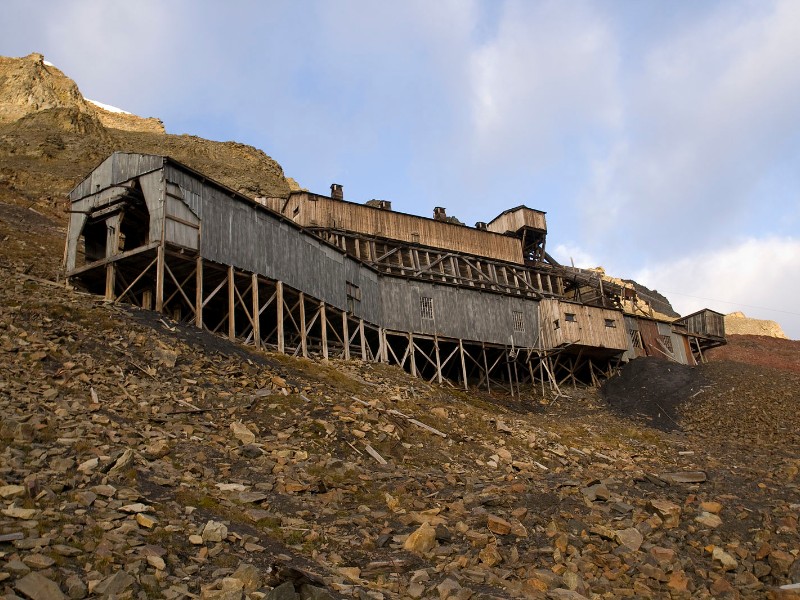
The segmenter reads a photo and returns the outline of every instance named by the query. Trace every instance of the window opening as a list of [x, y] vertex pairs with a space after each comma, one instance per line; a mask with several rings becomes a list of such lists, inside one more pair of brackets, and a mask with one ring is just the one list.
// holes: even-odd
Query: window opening
[[572, 313], [565, 313], [564, 317], [566, 322], [577, 322], [576, 314]]
[[421, 315], [423, 319], [427, 319], [434, 320], [433, 303], [433, 299], [430, 297], [420, 297], [420, 305]]
[[525, 332], [523, 313], [519, 311], [512, 311], [513, 321], [513, 330], [519, 332]]
[[605, 319], [605, 327], [610, 328], [616, 328], [616, 322], [612, 319]]

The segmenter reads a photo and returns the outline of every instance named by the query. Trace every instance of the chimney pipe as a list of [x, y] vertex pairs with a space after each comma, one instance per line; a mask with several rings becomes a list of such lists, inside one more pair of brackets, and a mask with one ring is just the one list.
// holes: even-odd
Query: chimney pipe
[[443, 221], [447, 219], [446, 212], [446, 208], [442, 207], [435, 207], [433, 213], [433, 219]]
[[487, 229], [487, 223], [485, 222], [476, 222], [475, 227], [477, 229], [482, 231], [486, 231]]
[[341, 200], [343, 200], [343, 186], [340, 184], [332, 183], [330, 187], [331, 191], [331, 198]]

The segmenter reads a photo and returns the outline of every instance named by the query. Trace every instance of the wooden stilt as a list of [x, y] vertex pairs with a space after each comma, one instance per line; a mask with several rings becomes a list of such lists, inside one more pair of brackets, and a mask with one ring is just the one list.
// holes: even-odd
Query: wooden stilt
[[163, 244], [158, 246], [157, 251], [156, 281], [155, 304], [155, 310], [158, 312], [163, 312], [164, 288], [164, 248]]
[[196, 283], [195, 306], [195, 323], [196, 327], [202, 329], [203, 327], [203, 260], [201, 256], [196, 257], [196, 266], [195, 271]]
[[116, 270], [115, 263], [113, 261], [106, 264], [106, 270], [105, 294], [104, 296], [105, 300], [110, 302], [115, 299]]
[[367, 360], [367, 355], [366, 340], [364, 323], [364, 319], [359, 319], [359, 333], [361, 356], [362, 360], [366, 362]]
[[413, 334], [409, 332], [408, 336], [409, 348], [411, 369], [411, 373], [413, 377], [417, 377], [417, 374], [415, 358], [415, 345], [413, 339]]
[[261, 346], [260, 319], [260, 315], [259, 286], [258, 277], [254, 272], [252, 275], [252, 282], [251, 286], [252, 290], [252, 310], [253, 320], [252, 324], [253, 328], [253, 334], [254, 344], [257, 349]]
[[301, 347], [302, 355], [305, 359], [308, 357], [307, 340], [306, 319], [305, 306], [305, 294], [300, 291], [299, 296], [300, 323]]
[[468, 382], [466, 364], [464, 353], [463, 340], [459, 338], [458, 342], [459, 348], [460, 358], [462, 371], [463, 383], [465, 391], [469, 391]]
[[229, 266], [227, 272], [228, 298], [228, 336], [230, 340], [235, 340], [235, 291], [234, 270], [233, 266]]
[[346, 311], [342, 311], [342, 317], [343, 339], [344, 344], [343, 357], [346, 360], [350, 360], [350, 347], [349, 324], [349, 320], [348, 315]]
[[285, 353], [284, 324], [284, 302], [283, 285], [282, 281], [276, 281], [276, 313], [277, 335], [277, 351], [282, 354]]
[[434, 335], [434, 346], [436, 362], [436, 375], [437, 383], [442, 384], [443, 380], [442, 375], [442, 367], [440, 357], [440, 352], [439, 345], [438, 336]]
[[489, 392], [491, 392], [491, 389], [489, 371], [488, 362], [487, 358], [486, 353], [485, 343], [482, 342], [481, 344], [485, 374], [487, 390]]
[[322, 348], [322, 352], [323, 358], [326, 362], [329, 358], [328, 353], [327, 326], [327, 316], [326, 305], [323, 301], [320, 305], [320, 322], [321, 326]]

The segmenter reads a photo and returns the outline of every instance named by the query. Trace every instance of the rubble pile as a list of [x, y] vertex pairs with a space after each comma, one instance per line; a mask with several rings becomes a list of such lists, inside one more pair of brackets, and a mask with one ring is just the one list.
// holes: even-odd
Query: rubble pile
[[[609, 411], [604, 400], [592, 390], [570, 390], [556, 402], [542, 399], [534, 389], [516, 401], [424, 383], [392, 367], [341, 361], [300, 360], [248, 349], [144, 311], [128, 308], [8, 270], [0, 294], [0, 412], [0, 592], [7, 598], [325, 599], [330, 598], [725, 598], [792, 597], [778, 586], [800, 581], [796, 453], [753, 440], [746, 455], [726, 443], [724, 428], [706, 416], [729, 397], [720, 374], [710, 370], [686, 431], [663, 432]], [[797, 416], [780, 425], [797, 428]], [[699, 403], [706, 394], [717, 405]]]

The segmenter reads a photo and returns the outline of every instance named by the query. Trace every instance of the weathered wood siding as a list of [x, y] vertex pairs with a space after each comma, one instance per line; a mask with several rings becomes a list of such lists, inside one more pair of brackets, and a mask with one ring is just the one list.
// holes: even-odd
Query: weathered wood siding
[[269, 207], [281, 209], [284, 215], [303, 227], [316, 227], [345, 230], [371, 236], [381, 237], [500, 260], [519, 264], [523, 262], [522, 247], [519, 239], [495, 233], [426, 218], [333, 199], [304, 192], [292, 193], [287, 203], [271, 202]]
[[704, 337], [712, 337], [725, 338], [724, 315], [715, 311], [705, 309], [682, 318], [678, 320], [686, 326], [689, 334]]
[[510, 232], [516, 232], [525, 227], [546, 231], [546, 222], [545, 213], [541, 211], [537, 211], [526, 207], [518, 207], [504, 212], [487, 224], [487, 229], [492, 232], [503, 234]]
[[122, 183], [142, 174], [157, 170], [164, 165], [165, 158], [161, 156], [115, 152], [106, 159], [69, 193], [69, 197], [73, 201], [83, 198], [114, 185]]
[[[521, 346], [535, 347], [537, 336], [537, 301], [514, 298], [468, 290], [382, 276], [381, 285], [383, 308], [383, 326], [389, 329], [493, 343], [510, 345]], [[423, 318], [422, 298], [431, 298], [433, 319]], [[520, 313], [521, 324], [525, 331], [517, 331], [514, 327], [514, 312]]]
[[553, 299], [544, 299], [539, 302], [540, 327], [543, 347], [547, 349], [556, 348], [563, 345], [572, 344], [589, 347], [623, 351], [628, 350], [628, 336], [622, 311], [581, 305]]

